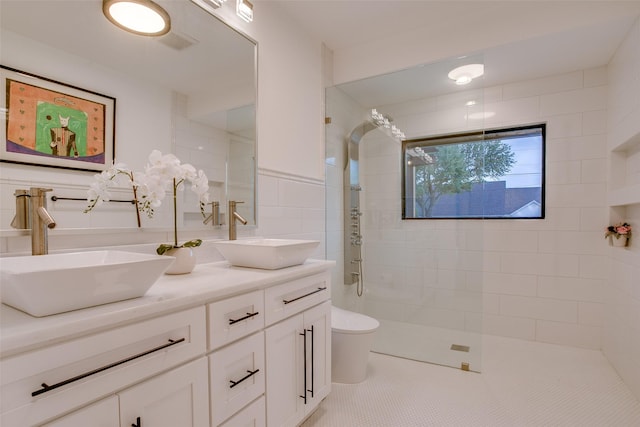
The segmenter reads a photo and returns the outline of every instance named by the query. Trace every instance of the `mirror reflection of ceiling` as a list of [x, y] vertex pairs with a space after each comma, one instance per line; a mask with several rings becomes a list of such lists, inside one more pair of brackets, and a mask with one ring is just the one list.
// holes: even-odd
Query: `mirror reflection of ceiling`
[[[575, 30], [507, 44], [487, 49], [481, 53], [465, 55], [455, 59], [449, 59], [378, 76], [340, 84], [341, 89], [364, 107], [368, 108], [426, 98], [464, 90], [493, 86], [546, 76], [606, 65], [634, 22], [625, 19], [585, 29]], [[484, 63], [485, 67], [485, 75], [468, 85], [458, 86], [446, 76], [456, 66], [474, 62]]]
[[[243, 120], [223, 120], [226, 111], [255, 104], [255, 44], [188, 0], [154, 0], [170, 14], [172, 25], [171, 33], [157, 38], [133, 35], [118, 28], [109, 22], [102, 13], [102, 0], [0, 0], [1, 12], [0, 17], [3, 28], [49, 45], [55, 48], [79, 55], [85, 59], [174, 90], [189, 97], [189, 114], [192, 119], [213, 125], [231, 132], [248, 125]], [[255, 119], [253, 108], [246, 109], [248, 118], [252, 123]]]
[[[483, 55], [486, 74], [481, 82], [485, 87], [605, 65], [640, 14], [640, 1], [592, 0], [558, 1], [507, 0], [495, 1], [458, 1], [401, 0], [387, 1], [343, 0], [339, 1], [311, 0], [300, 1], [271, 0], [334, 52], [334, 75], [339, 86], [365, 108], [428, 97], [451, 92], [451, 85], [446, 76], [448, 64], [438, 62], [460, 55]], [[406, 63], [405, 50], [418, 51], [423, 48], [426, 67], [411, 67], [402, 73], [393, 73], [398, 69], [381, 69], [389, 64]], [[382, 78], [359, 80], [365, 75], [343, 78], [354, 69], [359, 73], [369, 71]], [[376, 56], [390, 59], [385, 62], [368, 60]], [[467, 90], [471, 86], [461, 86], [459, 90]]]

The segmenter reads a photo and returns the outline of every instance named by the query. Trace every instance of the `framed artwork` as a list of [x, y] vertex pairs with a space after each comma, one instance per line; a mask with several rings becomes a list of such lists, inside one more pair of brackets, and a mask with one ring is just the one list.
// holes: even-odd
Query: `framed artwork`
[[92, 171], [102, 171], [110, 166], [114, 158], [115, 98], [114, 98], [0, 65], [0, 93], [1, 111], [3, 116], [0, 161], [33, 165]]

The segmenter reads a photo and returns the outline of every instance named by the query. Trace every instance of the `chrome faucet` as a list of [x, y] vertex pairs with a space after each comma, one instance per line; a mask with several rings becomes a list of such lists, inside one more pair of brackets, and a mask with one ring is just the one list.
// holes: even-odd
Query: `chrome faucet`
[[236, 240], [237, 236], [236, 225], [236, 220], [241, 222], [244, 226], [247, 224], [247, 220], [242, 217], [236, 210], [236, 204], [244, 203], [239, 201], [229, 201], [228, 213], [229, 217], [229, 240]]
[[40, 188], [30, 188], [30, 214], [31, 226], [32, 248], [32, 255], [44, 255], [48, 253], [48, 229], [56, 227], [56, 222], [46, 209], [46, 192], [52, 191], [52, 189]]
[[212, 226], [216, 227], [221, 225], [220, 218], [219, 205], [219, 201], [215, 201], [211, 203], [212, 205], [212, 213], [204, 219], [203, 224], [207, 224], [212, 221]]

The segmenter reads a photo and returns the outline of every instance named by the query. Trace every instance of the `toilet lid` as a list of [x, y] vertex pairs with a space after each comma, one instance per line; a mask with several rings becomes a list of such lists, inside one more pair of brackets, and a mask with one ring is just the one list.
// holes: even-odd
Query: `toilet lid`
[[332, 307], [331, 316], [331, 321], [332, 331], [336, 332], [356, 334], [359, 333], [366, 333], [375, 331], [379, 326], [379, 322], [375, 319], [366, 315], [341, 309], [337, 307]]

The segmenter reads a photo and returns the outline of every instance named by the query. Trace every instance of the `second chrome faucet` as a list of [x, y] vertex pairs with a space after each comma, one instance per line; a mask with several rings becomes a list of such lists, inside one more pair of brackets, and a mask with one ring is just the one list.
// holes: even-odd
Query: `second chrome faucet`
[[237, 236], [236, 221], [238, 221], [245, 225], [247, 224], [247, 220], [242, 217], [236, 210], [236, 205], [244, 202], [236, 201], [229, 201], [228, 207], [229, 225], [229, 240], [236, 240]]

